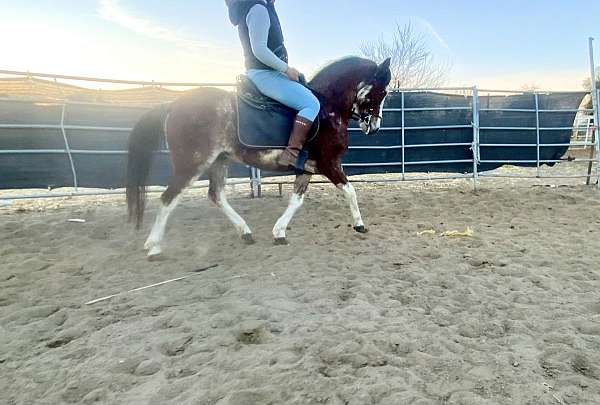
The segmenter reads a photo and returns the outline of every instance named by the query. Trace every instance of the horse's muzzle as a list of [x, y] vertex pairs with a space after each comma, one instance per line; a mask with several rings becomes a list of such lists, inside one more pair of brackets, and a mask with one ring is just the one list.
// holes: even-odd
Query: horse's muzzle
[[363, 133], [367, 135], [374, 135], [378, 133], [380, 129], [381, 125], [381, 119], [378, 117], [373, 117], [369, 119], [360, 123], [360, 126]]
[[378, 127], [376, 128], [375, 128], [369, 131], [370, 132], [366, 135], [373, 135], [377, 134], [380, 130], [380, 128]]

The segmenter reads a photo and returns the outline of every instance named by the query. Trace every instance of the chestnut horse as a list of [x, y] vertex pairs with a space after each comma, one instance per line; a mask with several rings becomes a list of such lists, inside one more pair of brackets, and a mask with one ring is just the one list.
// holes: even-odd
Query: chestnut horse
[[[138, 229], [142, 222], [145, 205], [146, 183], [150, 171], [152, 158], [165, 134], [170, 151], [172, 173], [166, 190], [161, 197], [161, 205], [145, 247], [150, 257], [159, 255], [168, 219], [175, 208], [183, 190], [205, 172], [210, 180], [208, 196], [226, 215], [246, 242], [253, 243], [252, 233], [245, 221], [227, 202], [224, 191], [229, 161], [234, 160], [267, 171], [290, 171], [277, 165], [278, 156], [283, 152], [277, 149], [260, 150], [245, 148], [238, 140], [235, 94], [215, 88], [201, 88], [180, 97], [166, 108], [158, 107], [145, 114], [135, 126], [130, 136], [127, 172], [127, 200], [130, 218], [135, 218]], [[382, 123], [381, 111], [391, 77], [389, 59], [379, 65], [372, 61], [356, 57], [351, 57], [334, 62], [323, 69], [307, 84], [321, 100], [320, 127], [318, 134], [308, 146], [309, 157], [317, 162], [318, 173], [324, 176], [343, 192], [350, 206], [355, 230], [362, 233], [366, 231], [359, 209], [355, 190], [342, 169], [342, 156], [348, 148], [348, 122], [353, 117], [359, 120], [362, 131], [367, 135], [377, 133]], [[272, 229], [276, 244], [286, 244], [286, 230], [292, 218], [303, 202], [311, 174], [297, 174], [292, 197], [288, 207]]]

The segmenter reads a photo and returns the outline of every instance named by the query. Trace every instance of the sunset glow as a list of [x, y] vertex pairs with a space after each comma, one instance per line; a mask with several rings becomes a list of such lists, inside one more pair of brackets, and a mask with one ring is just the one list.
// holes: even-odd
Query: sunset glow
[[[169, 2], [130, 0], [88, 0], [80, 2], [42, 0], [38, 2], [25, 1], [1, 11], [3, 23], [0, 27], [0, 35], [11, 40], [3, 41], [1, 69], [141, 80], [202, 82], [231, 82], [244, 68], [236, 31], [230, 24], [222, 1], [198, 2], [187, 1]], [[483, 87], [514, 88], [531, 85], [546, 89], [580, 89], [583, 81], [589, 74], [587, 60], [587, 36], [600, 37], [599, 27], [577, 24], [577, 16], [595, 11], [600, 15], [600, 6], [587, 4], [584, 8], [574, 6], [558, 19], [552, 6], [544, 9], [520, 5], [522, 14], [512, 16], [513, 21], [484, 15], [471, 27], [464, 25], [468, 16], [457, 15], [458, 10], [451, 10], [446, 18], [442, 18], [442, 10], [451, 6], [428, 7], [420, 6], [394, 8], [396, 3], [376, 0], [374, 6], [386, 7], [387, 12], [365, 23], [359, 34], [346, 7], [336, 14], [331, 11], [342, 4], [349, 5], [355, 1], [331, 1], [321, 6], [322, 12], [315, 16], [311, 11], [318, 2], [314, 0], [304, 1], [301, 9], [291, 0], [282, 0], [277, 3], [284, 21], [293, 64], [309, 74], [328, 61], [348, 54], [357, 54], [361, 41], [388, 35], [396, 23], [411, 22], [427, 39], [436, 56], [450, 64], [448, 85], [478, 85]], [[537, 17], [534, 26], [525, 28], [528, 12]], [[489, 32], [481, 31], [482, 26], [489, 26]], [[310, 26], [301, 22], [312, 18]], [[467, 4], [457, 7], [468, 9]]]

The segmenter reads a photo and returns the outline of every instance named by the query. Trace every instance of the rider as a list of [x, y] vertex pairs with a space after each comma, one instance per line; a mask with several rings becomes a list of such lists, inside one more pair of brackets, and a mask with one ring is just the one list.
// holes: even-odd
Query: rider
[[320, 103], [313, 93], [299, 82], [301, 75], [298, 70], [288, 65], [288, 55], [284, 43], [284, 37], [278, 16], [274, 6], [275, 0], [225, 0], [228, 7], [230, 20], [238, 29], [245, 56], [246, 73], [249, 78], [263, 94], [285, 105], [298, 111], [286, 150], [282, 154], [278, 161], [280, 166], [293, 168], [313, 173], [317, 170], [314, 161], [308, 160], [303, 164], [298, 159], [309, 134], [313, 123], [320, 111]]

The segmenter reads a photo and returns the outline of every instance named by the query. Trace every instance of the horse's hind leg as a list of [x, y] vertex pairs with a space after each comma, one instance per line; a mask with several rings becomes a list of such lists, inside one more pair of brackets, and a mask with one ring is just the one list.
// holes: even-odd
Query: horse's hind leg
[[280, 245], [287, 245], [286, 232], [288, 226], [298, 209], [302, 206], [304, 199], [304, 195], [308, 187], [312, 175], [304, 174], [296, 177], [294, 188], [294, 192], [287, 208], [283, 215], [279, 218], [273, 229], [273, 233], [275, 244]]
[[212, 202], [223, 211], [223, 212], [232, 223], [244, 241], [249, 244], [253, 244], [254, 240], [250, 229], [244, 219], [231, 207], [226, 198], [225, 187], [227, 176], [227, 170], [228, 162], [226, 158], [222, 157], [217, 160], [211, 167], [208, 172], [210, 182], [209, 189], [209, 197]]
[[156, 257], [162, 253], [161, 244], [165, 234], [167, 223], [172, 213], [177, 206], [180, 200], [181, 194], [191, 181], [194, 176], [174, 176], [169, 182], [167, 189], [161, 196], [161, 203], [152, 229], [145, 243], [144, 247], [148, 252], [148, 257]]
[[145, 243], [144, 247], [148, 252], [148, 257], [156, 257], [162, 253], [161, 245], [164, 238], [167, 223], [172, 213], [178, 205], [181, 195], [187, 186], [200, 176], [209, 165], [209, 161], [197, 167], [189, 165], [184, 169], [181, 167], [175, 167], [174, 172], [165, 191], [161, 196], [161, 202], [160, 207], [150, 234]]

